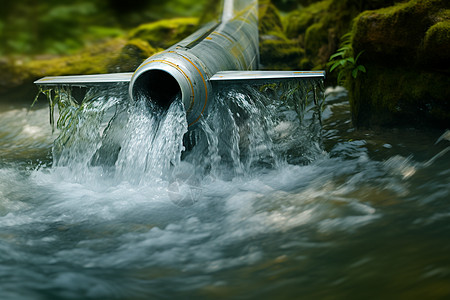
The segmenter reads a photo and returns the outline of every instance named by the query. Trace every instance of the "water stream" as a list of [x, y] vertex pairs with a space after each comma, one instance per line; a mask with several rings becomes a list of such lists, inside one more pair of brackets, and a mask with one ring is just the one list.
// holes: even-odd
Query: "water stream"
[[339, 88], [327, 88], [321, 116], [311, 100], [311, 86], [287, 86], [282, 93], [268, 86], [263, 89], [251, 87], [224, 89], [217, 94], [206, 118], [192, 130], [188, 130], [182, 104], [176, 98], [166, 112], [143, 99], [131, 103], [121, 86], [105, 91], [93, 91], [80, 105], [68, 93], [55, 113], [59, 128], [53, 132], [48, 122], [48, 109], [43, 101], [31, 110], [18, 103], [0, 102], [0, 299], [382, 299], [444, 299], [450, 296], [450, 204], [450, 147], [448, 131], [410, 129], [356, 130], [351, 126], [346, 90]]

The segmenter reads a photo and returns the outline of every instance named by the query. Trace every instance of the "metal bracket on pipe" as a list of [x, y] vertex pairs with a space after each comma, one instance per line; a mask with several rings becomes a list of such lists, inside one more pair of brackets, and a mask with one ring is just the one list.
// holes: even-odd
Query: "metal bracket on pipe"
[[63, 76], [51, 76], [42, 78], [34, 82], [37, 86], [56, 86], [60, 85], [81, 86], [81, 87], [86, 86], [121, 83], [129, 83], [133, 74], [134, 73], [112, 73], [108, 74], [83, 75]]
[[278, 82], [287, 80], [316, 79], [325, 79], [325, 71], [221, 71], [212, 76], [209, 80], [214, 84], [237, 84], [254, 83], [265, 82], [263, 83]]

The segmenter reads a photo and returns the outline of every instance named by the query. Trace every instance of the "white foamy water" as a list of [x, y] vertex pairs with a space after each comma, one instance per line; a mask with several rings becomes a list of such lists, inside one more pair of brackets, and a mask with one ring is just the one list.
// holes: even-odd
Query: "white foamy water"
[[[383, 290], [394, 296], [412, 291], [425, 298], [424, 289], [440, 286], [435, 295], [444, 295], [449, 274], [447, 253], [449, 170], [445, 154], [431, 161], [445, 146], [443, 141], [425, 151], [418, 147], [412, 155], [406, 133], [380, 136], [376, 133], [356, 132], [345, 121], [348, 111], [343, 90], [329, 91], [323, 116], [325, 141], [323, 146], [316, 111], [310, 106], [296, 111], [296, 107], [272, 94], [247, 88], [220, 91], [208, 114], [197, 127], [188, 131], [181, 103], [175, 101], [165, 113], [143, 101], [132, 103], [122, 97], [99, 98], [82, 107], [82, 114], [73, 113], [75, 127], [67, 128], [55, 143], [50, 162], [47, 157], [53, 141], [46, 108], [29, 112], [37, 122], [25, 121], [26, 111], [6, 110], [0, 114], [3, 132], [0, 166], [0, 299], [145, 299], [200, 298], [292, 299], [301, 294], [308, 298], [362, 299], [368, 295], [383, 296]], [[427, 132], [420, 144], [433, 145], [440, 134], [432, 138]], [[34, 137], [39, 146], [30, 162], [29, 153], [34, 148]], [[380, 282], [381, 289], [370, 288], [374, 282]], [[8, 147], [16, 144], [17, 156]], [[33, 138], [24, 138], [32, 131]]]

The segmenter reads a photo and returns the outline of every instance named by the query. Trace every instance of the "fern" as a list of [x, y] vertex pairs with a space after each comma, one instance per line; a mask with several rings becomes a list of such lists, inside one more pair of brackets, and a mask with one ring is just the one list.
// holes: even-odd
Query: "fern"
[[339, 85], [344, 85], [348, 78], [349, 73], [354, 80], [358, 77], [359, 73], [366, 73], [366, 69], [363, 65], [357, 64], [360, 57], [364, 52], [364, 50], [360, 52], [354, 58], [354, 53], [351, 42], [351, 31], [341, 37], [341, 42], [340, 47], [337, 52], [330, 56], [328, 65], [326, 66], [330, 67], [330, 72], [336, 71], [338, 72], [337, 81]]

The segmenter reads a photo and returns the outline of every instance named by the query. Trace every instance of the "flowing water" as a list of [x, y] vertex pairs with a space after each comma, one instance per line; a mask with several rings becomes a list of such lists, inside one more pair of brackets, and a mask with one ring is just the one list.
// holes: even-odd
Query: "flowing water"
[[450, 153], [449, 132], [411, 129], [356, 130], [352, 128], [346, 91], [342, 88], [326, 89], [322, 116], [313, 104], [293, 100], [312, 96], [304, 90], [312, 86], [290, 87], [283, 94], [268, 87], [264, 90], [247, 87], [219, 91], [206, 118], [192, 130], [188, 130], [183, 106], [177, 98], [166, 112], [143, 99], [130, 102], [121, 86], [105, 91], [94, 91], [79, 105], [68, 94], [61, 90], [60, 110], [52, 109], [59, 123], [55, 132], [48, 123], [48, 108], [41, 103], [31, 110], [19, 103], [2, 103], [0, 107], [0, 299], [366, 299], [448, 299], [450, 294]]

